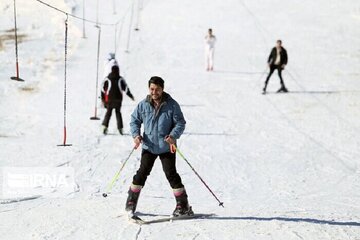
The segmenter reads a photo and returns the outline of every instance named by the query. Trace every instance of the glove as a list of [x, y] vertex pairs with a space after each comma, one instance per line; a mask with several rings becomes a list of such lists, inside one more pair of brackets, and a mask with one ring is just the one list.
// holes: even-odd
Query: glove
[[134, 139], [134, 144], [135, 144], [134, 148], [137, 149], [140, 145], [142, 142], [142, 137], [140, 136], [136, 136]]
[[168, 135], [167, 135], [164, 140], [166, 140], [164, 141], [171, 145], [174, 144], [175, 144], [176, 141], [175, 140], [172, 136]]

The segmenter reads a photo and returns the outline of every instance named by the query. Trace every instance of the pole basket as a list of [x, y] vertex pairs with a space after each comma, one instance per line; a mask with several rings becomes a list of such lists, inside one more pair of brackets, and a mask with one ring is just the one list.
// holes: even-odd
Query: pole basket
[[[11, 80], [20, 81], [24, 82], [23, 81], [25, 80], [19, 77], [19, 64], [17, 59], [16, 61], [16, 76], [14, 76], [10, 77]], [[16, 57], [17, 55], [17, 46], [16, 48]]]
[[64, 146], [64, 147], [68, 146], [72, 146], [72, 144], [60, 144], [56, 146]]
[[14, 76], [10, 77], [11, 80], [19, 81], [24, 82], [25, 80], [21, 78]]
[[97, 107], [95, 107], [95, 109], [94, 116], [89, 118], [91, 119], [89, 120], [100, 120], [100, 119], [97, 115]]
[[63, 143], [61, 144], [56, 145], [59, 146], [65, 146], [63, 147], [68, 146], [72, 146], [72, 144], [67, 144], [66, 142], [67, 136], [66, 132], [67, 134], [66, 129], [66, 127], [64, 127], [64, 136]]

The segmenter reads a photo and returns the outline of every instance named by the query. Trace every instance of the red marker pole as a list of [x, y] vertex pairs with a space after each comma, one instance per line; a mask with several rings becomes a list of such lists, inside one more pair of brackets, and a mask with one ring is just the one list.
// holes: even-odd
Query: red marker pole
[[25, 81], [19, 77], [19, 71], [18, 54], [18, 47], [17, 32], [17, 28], [16, 5], [16, 0], [14, 0], [14, 19], [15, 27], [14, 31], [15, 35], [15, 47], [16, 63], [16, 76], [12, 76], [11, 79], [12, 80], [21, 81]]
[[56, 145], [59, 146], [72, 146], [72, 144], [67, 144], [66, 141], [67, 136], [66, 125], [66, 88], [67, 67], [67, 47], [68, 29], [68, 14], [66, 14], [65, 27], [65, 58], [64, 63], [65, 61], [64, 81], [64, 132], [63, 144]]

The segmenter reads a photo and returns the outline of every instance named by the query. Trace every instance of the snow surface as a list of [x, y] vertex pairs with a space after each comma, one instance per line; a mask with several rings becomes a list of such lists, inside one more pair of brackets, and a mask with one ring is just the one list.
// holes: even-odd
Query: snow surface
[[[130, 158], [112, 192], [106, 199], [100, 195], [132, 149], [132, 138], [118, 135], [113, 117], [110, 123], [111, 135], [104, 137], [101, 133], [101, 121], [89, 121], [94, 114], [97, 40], [98, 32], [92, 23], [86, 23], [86, 38], [82, 39], [82, 21], [69, 17], [69, 48], [67, 94], [67, 143], [72, 143], [72, 147], [57, 147], [63, 141], [64, 15], [44, 6], [34, 0], [17, 0], [19, 34], [26, 34], [19, 46], [20, 76], [26, 80], [22, 83], [9, 80], [15, 73], [14, 41], [6, 39], [0, 46], [0, 167], [70, 167], [74, 169], [76, 185], [72, 193], [56, 199], [50, 194], [13, 199], [2, 196], [0, 207], [0, 239], [257, 239], [360, 239], [360, 121], [360, 2], [356, 0], [319, 0], [315, 1], [205, 0], [144, 0], [135, 1], [135, 9], [142, 5], [141, 15], [134, 14], [131, 30], [129, 28], [131, 0], [116, 1], [116, 15], [113, 14], [113, 1], [100, 1], [98, 14], [100, 22], [113, 23], [122, 18], [117, 30], [117, 54], [121, 69], [136, 99], [136, 103], [125, 97], [122, 110], [126, 133], [132, 109], [147, 93], [147, 80], [153, 75], [162, 76], [166, 82], [166, 89], [181, 105], [187, 121], [186, 131], [179, 142], [179, 148], [224, 204], [222, 209], [185, 162], [178, 156], [177, 166], [188, 192], [190, 202], [196, 213], [217, 214], [210, 218], [140, 226], [129, 223], [123, 210], [129, 185], [139, 164], [140, 149]], [[140, 198], [138, 210], [147, 217], [170, 214], [175, 205], [171, 190], [161, 169], [161, 164], [157, 161]], [[291, 93], [261, 95], [268, 53], [279, 37], [289, 53], [289, 63], [284, 73], [285, 82]], [[215, 56], [215, 72], [205, 72], [204, 62], [203, 40], [208, 27], [213, 27], [217, 40]], [[0, 5], [0, 36], [6, 35], [13, 27], [13, 0], [1, 0]], [[108, 52], [114, 51], [114, 27], [103, 26], [101, 33], [101, 59], [99, 76], [102, 76], [102, 62]], [[48, 0], [49, 4], [82, 17], [82, 1]], [[89, 0], [85, 3], [87, 19], [96, 20], [96, 0]], [[272, 94], [280, 86], [275, 73], [270, 82], [269, 90]], [[99, 105], [99, 116], [104, 116], [104, 109]], [[129, 29], [131, 34], [129, 49], [127, 43]], [[140, 31], [133, 31], [135, 25], [139, 25]]]

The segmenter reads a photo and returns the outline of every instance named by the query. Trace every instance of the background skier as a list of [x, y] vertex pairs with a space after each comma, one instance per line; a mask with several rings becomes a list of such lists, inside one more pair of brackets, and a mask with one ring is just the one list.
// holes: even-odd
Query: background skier
[[104, 66], [104, 72], [103, 77], [104, 79], [107, 78], [107, 77], [111, 72], [113, 66], [117, 66], [119, 67], [118, 61], [116, 60], [115, 55], [114, 53], [109, 53], [106, 60], [105, 59]]
[[124, 78], [119, 75], [119, 67], [116, 65], [112, 67], [111, 73], [107, 77], [104, 82], [103, 86], [102, 91], [104, 98], [103, 100], [107, 109], [104, 119], [102, 124], [104, 128], [103, 131], [104, 134], [107, 134], [109, 122], [112, 114], [112, 110], [115, 109], [116, 116], [117, 122], [117, 127], [121, 136], [123, 133], [123, 123], [121, 113], [121, 108], [123, 96], [122, 95], [122, 90], [133, 100], [135, 100], [129, 89], [126, 82], [125, 82]]
[[213, 71], [214, 59], [214, 54], [216, 38], [214, 34], [213, 36], [212, 28], [208, 29], [208, 33], [205, 37], [205, 52], [206, 66], [206, 70], [209, 71]]
[[271, 52], [268, 58], [268, 63], [270, 70], [270, 71], [265, 82], [265, 85], [263, 89], [263, 93], [265, 94], [269, 80], [271, 76], [275, 70], [278, 70], [278, 74], [280, 79], [281, 87], [278, 91], [279, 92], [288, 92], [288, 91], [284, 84], [282, 76], [282, 71], [285, 67], [288, 61], [288, 57], [287, 52], [282, 46], [282, 42], [281, 40], [277, 40], [276, 45], [271, 51]]
[[[162, 164], [163, 170], [173, 190], [174, 195], [176, 199], [176, 207], [173, 213], [174, 216], [185, 215], [183, 214], [193, 215], [192, 210], [188, 203], [188, 197], [179, 175], [176, 169], [176, 154], [170, 150], [170, 144], [175, 144], [177, 139], [181, 136], [185, 128], [186, 123], [179, 105], [171, 96], [163, 91], [164, 87], [164, 82], [162, 78], [155, 76], [148, 81], [149, 94], [144, 100], [140, 102], [132, 114], [130, 126], [136, 149], [142, 142], [142, 151], [140, 167], [134, 176], [133, 180], [128, 192], [128, 196], [126, 204], [126, 211], [133, 213], [135, 212], [140, 192], [144, 185], [148, 175], [149, 175], [156, 159], [159, 155]], [[144, 126], [144, 132], [142, 137], [140, 131], [142, 123]]]

